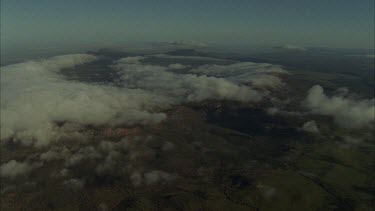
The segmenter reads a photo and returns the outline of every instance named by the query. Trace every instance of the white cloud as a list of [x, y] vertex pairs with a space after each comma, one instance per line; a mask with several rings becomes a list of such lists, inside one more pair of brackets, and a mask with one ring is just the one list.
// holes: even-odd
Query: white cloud
[[65, 184], [74, 187], [84, 185], [79, 185], [81, 180], [74, 179], [77, 177], [84, 179], [83, 182], [100, 177], [113, 176], [121, 178], [125, 177], [129, 177], [131, 183], [135, 186], [157, 184], [163, 184], [175, 178], [175, 175], [170, 174], [163, 171], [149, 169], [148, 164], [155, 159], [155, 153], [157, 149], [161, 153], [167, 153], [166, 151], [172, 150], [174, 146], [172, 143], [164, 141], [147, 136], [148, 137], [142, 137], [124, 138], [118, 141], [109, 141], [105, 140], [97, 142], [92, 142], [78, 143], [66, 145], [61, 143], [52, 145], [48, 151], [37, 153], [40, 155], [34, 157], [46, 162], [46, 164], [51, 165], [47, 162], [58, 160], [62, 160], [61, 165], [54, 163], [58, 169], [54, 169], [50, 176], [58, 177], [62, 177], [66, 178]]
[[250, 74], [269, 73], [278, 73], [287, 74], [288, 72], [278, 65], [276, 65], [265, 63], [242, 62], [237, 62], [239, 63], [235, 63], [228, 65], [203, 65], [195, 69], [191, 70], [191, 72], [208, 75], [210, 76], [223, 77], [227, 78], [229, 77], [238, 76], [242, 76], [247, 74], [252, 75]]
[[152, 113], [150, 110], [167, 107], [170, 103], [164, 98], [139, 89], [123, 89], [101, 85], [86, 84], [75, 81], [68, 81], [62, 76], [58, 74], [58, 70], [95, 60], [94, 56], [82, 54], [53, 57], [54, 58], [35, 62], [28, 62], [2, 67], [1, 72], [1, 140], [12, 139], [17, 140], [28, 145], [33, 144], [37, 146], [41, 146], [49, 144], [52, 140], [56, 140], [64, 132], [53, 123], [58, 122], [69, 122], [83, 125], [87, 124], [98, 125], [107, 124], [111, 125], [120, 124], [150, 124], [157, 123], [165, 119], [166, 115], [162, 113]]
[[114, 169], [116, 164], [117, 164], [117, 160], [121, 159], [122, 158], [122, 154], [120, 152], [113, 150], [111, 151], [109, 151], [103, 162], [98, 165], [95, 170], [97, 174], [101, 175], [110, 174], [111, 174], [113, 169]]
[[46, 152], [45, 152], [41, 154], [40, 155], [40, 159], [44, 161], [48, 161], [46, 162], [50, 161], [57, 160], [64, 158], [65, 157], [62, 157], [60, 153], [55, 151], [48, 151]]
[[311, 121], [309, 121], [303, 124], [302, 129], [303, 130], [307, 132], [314, 133], [318, 133], [320, 132], [315, 121], [313, 120]]
[[175, 74], [168, 71], [168, 67], [167, 67], [137, 63], [135, 64], [122, 61], [124, 60], [120, 60], [112, 67], [121, 72], [124, 86], [128, 88], [138, 88], [152, 92], [158, 95], [164, 96], [174, 100], [176, 103], [187, 102], [195, 102], [212, 99], [221, 100], [255, 101], [262, 99], [262, 94], [246, 86], [221, 78], [202, 76], [198, 76], [191, 74]]
[[304, 105], [310, 109], [312, 113], [332, 116], [337, 124], [344, 127], [351, 128], [356, 128], [371, 127], [373, 124], [375, 116], [375, 99], [355, 100], [356, 99], [347, 98], [341, 95], [335, 96], [330, 97], [325, 94], [323, 89], [320, 85], [316, 85], [308, 91], [308, 95], [305, 100]]
[[6, 163], [3, 163], [0, 167], [0, 176], [3, 177], [12, 179], [17, 177], [26, 175], [32, 171], [34, 169], [42, 165], [41, 163], [20, 162], [19, 162], [15, 160], [11, 160]]
[[65, 163], [66, 166], [73, 166], [79, 164], [84, 161], [87, 160], [92, 160], [99, 159], [102, 157], [101, 154], [99, 154], [93, 146], [89, 146], [79, 149], [79, 151], [70, 156], [66, 158]]

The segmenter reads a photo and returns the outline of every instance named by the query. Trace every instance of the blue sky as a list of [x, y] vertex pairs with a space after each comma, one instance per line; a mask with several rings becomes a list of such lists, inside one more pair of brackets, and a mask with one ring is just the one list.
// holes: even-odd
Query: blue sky
[[215, 45], [237, 46], [244, 45], [248, 46], [255, 45], [266, 46], [281, 45], [286, 43], [307, 46], [316, 46], [350, 48], [374, 48], [374, 0], [226, 0], [184, 0], [133, 0], [1, 0], [1, 40], [3, 48], [14, 48], [46, 46], [77, 45], [106, 45], [121, 42], [153, 42], [177, 40], [195, 40]]

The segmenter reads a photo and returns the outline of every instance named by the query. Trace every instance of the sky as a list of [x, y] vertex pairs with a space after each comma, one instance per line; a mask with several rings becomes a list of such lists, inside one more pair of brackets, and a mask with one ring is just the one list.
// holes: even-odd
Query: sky
[[63, 46], [76, 46], [93, 45], [102, 46], [125, 42], [129, 43], [148, 42], [161, 42], [179, 40], [193, 40], [207, 43], [211, 45], [236, 46], [270, 46], [288, 44], [307, 46], [332, 47], [337, 48], [374, 48], [374, 0], [231, 0], [172, 0], [104, 0], [1, 0], [1, 44], [2, 52], [7, 50], [29, 48], [57, 48]]

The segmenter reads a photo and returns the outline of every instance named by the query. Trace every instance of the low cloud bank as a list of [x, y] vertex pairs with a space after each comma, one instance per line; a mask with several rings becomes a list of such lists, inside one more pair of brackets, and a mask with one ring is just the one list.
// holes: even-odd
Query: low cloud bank
[[323, 89], [320, 85], [315, 85], [309, 90], [306, 98], [304, 104], [307, 108], [311, 109], [311, 112], [315, 114], [327, 115], [332, 116], [337, 124], [343, 127], [350, 128], [359, 128], [372, 127], [374, 122], [375, 114], [375, 99], [369, 99], [359, 100], [353, 99], [347, 96], [347, 92], [339, 91], [338, 94], [330, 97], [325, 94]]
[[174, 105], [190, 102], [200, 102], [206, 100], [231, 100], [245, 102], [257, 102], [269, 95], [268, 89], [283, 86], [280, 75], [288, 73], [279, 66], [246, 62], [240, 62], [227, 65], [205, 65], [189, 70], [190, 66], [176, 63], [164, 66], [142, 63], [145, 57], [139, 56], [123, 58], [115, 62], [111, 67], [118, 71], [120, 78], [117, 85], [86, 83], [66, 79], [60, 72], [61, 69], [73, 67], [97, 60], [96, 56], [85, 54], [75, 54], [54, 57], [43, 60], [27, 62], [1, 67], [1, 140], [19, 142], [25, 145], [44, 146], [68, 136], [78, 136], [77, 131], [82, 130], [85, 125], [100, 126], [104, 125], [111, 126], [122, 125], [155, 124], [164, 120], [168, 117], [162, 111]]
[[122, 74], [123, 85], [128, 88], [138, 88], [152, 92], [158, 95], [164, 96], [173, 100], [177, 103], [190, 102], [196, 102], [213, 99], [220, 100], [256, 101], [258, 101], [262, 98], [262, 94], [249, 87], [224, 78], [212, 77], [204, 75], [199, 76], [192, 74], [178, 74], [168, 71], [169, 67], [145, 64], [140, 62], [134, 63], [133, 59], [127, 58], [118, 61], [113, 67]]
[[277, 46], [274, 48], [284, 50], [299, 51], [304, 51], [308, 50], [304, 47], [290, 44], [286, 44], [281, 46]]
[[27, 145], [33, 144], [37, 146], [47, 145], [52, 141], [58, 139], [64, 131], [60, 128], [56, 126], [55, 122], [69, 122], [84, 125], [90, 124], [95, 125], [110, 124], [108, 125], [125, 124], [137, 124], [158, 123], [167, 117], [162, 113], [154, 113], [150, 111], [163, 107], [167, 107], [170, 103], [168, 100], [145, 91], [137, 89], [121, 89], [109, 86], [87, 84], [74, 81], [68, 81], [61, 75], [57, 71], [61, 69], [93, 61], [96, 59], [93, 55], [77, 54], [54, 57], [46, 60], [28, 62], [2, 67], [1, 72], [1, 140], [13, 139]]

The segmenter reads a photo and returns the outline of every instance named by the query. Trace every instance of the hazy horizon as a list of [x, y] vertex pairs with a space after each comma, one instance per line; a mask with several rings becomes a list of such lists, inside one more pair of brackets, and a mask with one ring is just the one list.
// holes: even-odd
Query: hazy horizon
[[288, 44], [300, 46], [305, 46], [339, 48], [374, 48], [374, 2], [370, 0], [358, 1], [349, 0], [339, 1], [302, 1], [288, 0], [278, 4], [267, 1], [254, 0], [250, 1], [191, 1], [187, 2], [179, 1], [119, 1], [115, 0], [105, 1], [45, 1], [41, 0], [29, 1], [20, 0], [16, 1], [2, 0], [1, 5], [1, 42], [2, 54], [19, 49], [60, 48], [58, 49], [87, 46], [97, 46], [101, 47], [114, 46], [124, 43], [138, 43], [151, 42], [160, 43], [181, 40], [193, 40], [206, 43], [210, 46], [229, 47], [275, 46]]

